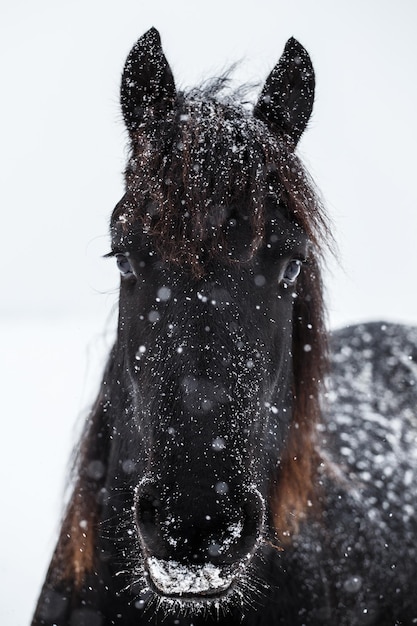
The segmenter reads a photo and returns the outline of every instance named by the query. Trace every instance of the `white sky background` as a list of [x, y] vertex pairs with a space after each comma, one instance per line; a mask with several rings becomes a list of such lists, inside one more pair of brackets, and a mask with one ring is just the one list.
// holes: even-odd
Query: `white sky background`
[[322, 192], [334, 224], [342, 265], [332, 264], [332, 274], [327, 277], [331, 325], [340, 325], [360, 320], [381, 319], [417, 323], [416, 269], [417, 265], [416, 147], [417, 143], [417, 3], [413, 0], [256, 0], [212, 0], [205, 2], [182, 0], [119, 0], [0, 0], [1, 115], [0, 120], [0, 201], [1, 221], [0, 326], [2, 405], [2, 493], [0, 581], [0, 624], [26, 626], [51, 553], [60, 510], [61, 492], [76, 417], [93, 398], [93, 391], [109, 341], [101, 333], [115, 324], [107, 319], [117, 300], [118, 275], [113, 262], [99, 258], [108, 251], [107, 224], [111, 210], [122, 194], [122, 174], [127, 150], [118, 103], [119, 80], [124, 60], [135, 40], [151, 26], [159, 28], [178, 86], [190, 86], [241, 59], [238, 77], [244, 81], [263, 81], [279, 57], [288, 38], [293, 35], [310, 51], [317, 77], [316, 105], [310, 126], [298, 149]]

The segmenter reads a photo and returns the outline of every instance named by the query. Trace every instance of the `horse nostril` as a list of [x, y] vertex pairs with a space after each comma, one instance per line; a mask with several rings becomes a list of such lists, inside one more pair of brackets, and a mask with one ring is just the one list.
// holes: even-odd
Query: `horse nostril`
[[253, 489], [249, 491], [246, 491], [243, 497], [243, 521], [244, 519], [242, 534], [241, 549], [246, 552], [252, 552], [263, 530], [265, 510], [265, 504], [263, 498], [257, 490]]
[[137, 510], [139, 519], [142, 524], [154, 524], [160, 508], [161, 504], [159, 498], [149, 494], [145, 494], [139, 501]]
[[[262, 531], [264, 520], [264, 503], [257, 491], [246, 491], [241, 495], [240, 504], [234, 511], [230, 511], [230, 516], [222, 520], [223, 531], [215, 535], [210, 542], [207, 549], [208, 559], [214, 563], [234, 563], [238, 561], [245, 560], [255, 550]], [[217, 520], [213, 520], [215, 524]]]
[[152, 554], [156, 554], [160, 553], [162, 547], [160, 534], [158, 531], [160, 524], [161, 508], [162, 510], [161, 498], [155, 485], [150, 482], [146, 482], [138, 487], [136, 495], [136, 505], [135, 509], [136, 519], [140, 537], [142, 541], [144, 550]]

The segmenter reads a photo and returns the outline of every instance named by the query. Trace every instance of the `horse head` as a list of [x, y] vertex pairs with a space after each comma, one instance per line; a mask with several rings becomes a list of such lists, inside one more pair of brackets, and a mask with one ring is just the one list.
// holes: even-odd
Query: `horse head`
[[[232, 99], [217, 97], [224, 80], [186, 94], [178, 92], [156, 30], [150, 30], [135, 44], [126, 61], [121, 84], [121, 105], [130, 140], [131, 152], [125, 175], [126, 189], [111, 218], [112, 250], [121, 273], [118, 333], [115, 358], [119, 366], [119, 379], [110, 385], [124, 388], [124, 410], [118, 413], [114, 426], [122, 441], [120, 453], [136, 469], [128, 478], [134, 482], [133, 515], [140, 562], [150, 587], [159, 595], [194, 600], [222, 597], [235, 587], [277, 520], [283, 525], [290, 508], [304, 509], [312, 461], [312, 444], [297, 450], [310, 433], [315, 415], [303, 413], [306, 394], [315, 396], [322, 369], [323, 347], [317, 233], [324, 224], [316, 200], [294, 151], [311, 113], [314, 94], [314, 73], [307, 52], [293, 38], [268, 78], [252, 114]], [[305, 371], [295, 382], [294, 367]], [[301, 477], [287, 467], [296, 464]], [[285, 482], [285, 494], [280, 492], [279, 483]], [[301, 329], [306, 338], [300, 347]]]

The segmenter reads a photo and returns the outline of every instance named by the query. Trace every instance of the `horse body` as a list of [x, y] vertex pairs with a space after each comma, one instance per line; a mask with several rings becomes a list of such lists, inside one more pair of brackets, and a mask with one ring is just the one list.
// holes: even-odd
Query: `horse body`
[[193, 624], [379, 624], [410, 624], [417, 620], [415, 539], [417, 534], [414, 505], [417, 464], [416, 427], [416, 330], [381, 324], [348, 328], [333, 335], [328, 365], [319, 261], [329, 232], [323, 210], [294, 150], [311, 114], [314, 92], [314, 73], [307, 52], [292, 39], [268, 78], [252, 114], [219, 95], [224, 79], [187, 94], [178, 93], [154, 28], [139, 40], [128, 57], [122, 79], [121, 104], [131, 143], [131, 154], [126, 172], [126, 191], [111, 218], [112, 253], [121, 271], [118, 334], [78, 452], [73, 493], [32, 625]]

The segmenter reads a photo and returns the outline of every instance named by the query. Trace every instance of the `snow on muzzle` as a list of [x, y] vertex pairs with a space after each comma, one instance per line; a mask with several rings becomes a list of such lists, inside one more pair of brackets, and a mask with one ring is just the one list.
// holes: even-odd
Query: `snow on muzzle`
[[185, 565], [177, 562], [158, 559], [154, 557], [149, 557], [146, 561], [145, 566], [155, 589], [163, 595], [192, 598], [194, 596], [204, 596], [208, 597], [213, 596], [217, 597], [227, 591], [231, 586], [238, 572], [231, 571], [227, 572], [211, 563], [200, 565]]
[[255, 487], [229, 493], [222, 484], [223, 491], [215, 496], [204, 491], [200, 493], [175, 495], [159, 490], [155, 480], [148, 478], [141, 481], [136, 490], [135, 509], [136, 522], [143, 556], [144, 568], [151, 586], [156, 593], [164, 596], [179, 597], [183, 599], [197, 599], [219, 597], [229, 592], [233, 585], [244, 573], [259, 543], [263, 530], [265, 505], [262, 497]]

